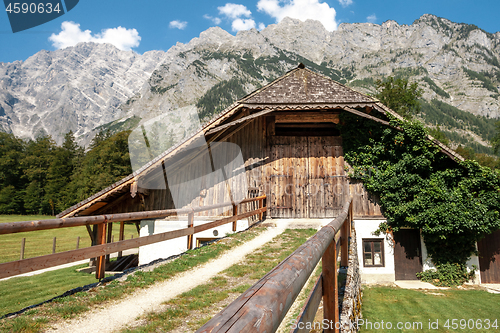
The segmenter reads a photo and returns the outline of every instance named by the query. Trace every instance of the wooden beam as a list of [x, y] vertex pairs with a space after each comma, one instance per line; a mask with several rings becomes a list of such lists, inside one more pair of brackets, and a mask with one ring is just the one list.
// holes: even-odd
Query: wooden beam
[[[112, 230], [113, 224], [112, 222], [107, 224], [107, 243], [111, 243], [112, 241]], [[108, 264], [110, 261], [110, 255], [108, 254], [105, 259], [106, 264]]]
[[[372, 116], [365, 113], [348, 107], [343, 107], [344, 110], [359, 116], [375, 121], [394, 128], [396, 127], [391, 126], [389, 122]], [[400, 130], [402, 129], [398, 128], [396, 128]]]
[[349, 238], [349, 225], [350, 223], [347, 219], [342, 226], [341, 231], [341, 266], [346, 267], [348, 266]]
[[323, 255], [322, 260], [323, 290], [323, 307], [324, 319], [329, 323], [333, 323], [333, 325], [328, 325], [328, 328], [324, 329], [323, 332], [328, 333], [339, 332], [336, 328], [337, 324], [339, 321], [338, 296], [337, 268], [336, 247], [336, 241], [333, 239]]
[[[237, 216], [238, 214], [238, 205], [234, 204], [233, 205], [233, 216]], [[235, 232], [236, 232], [237, 228], [237, 220], [233, 221], [232, 227], [232, 231]]]
[[[125, 224], [122, 220], [120, 223], [119, 240], [119, 241], [123, 241], [124, 239], [124, 224]], [[121, 252], [123, 251], [119, 251], [118, 254], [118, 258], [121, 258], [123, 253]]]
[[[103, 223], [126, 221], [138, 221], [146, 219], [163, 218], [170, 216], [187, 214], [192, 211], [196, 213], [228, 206], [232, 206], [232, 202], [224, 202], [218, 204], [188, 208], [160, 210], [135, 212], [129, 213], [121, 213], [106, 215], [65, 218], [29, 221], [13, 222], [0, 223], [0, 234], [9, 234], [21, 232], [35, 231], [87, 225], [95, 225]], [[259, 197], [244, 199], [238, 203], [254, 201], [267, 198], [264, 195]]]
[[[111, 209], [115, 207], [119, 204], [123, 202], [125, 200], [129, 198], [131, 198], [130, 194], [131, 193], [127, 191], [116, 199], [107, 205], [100, 208], [91, 214], [94, 215], [100, 215], [107, 212], [111, 212]], [[83, 215], [78, 215], [81, 216]]]
[[95, 244], [95, 241], [94, 234], [91, 227], [87, 223], [86, 228], [91, 240], [91, 244]]
[[305, 113], [301, 115], [289, 114], [276, 114], [276, 123], [309, 123], [314, 122], [312, 123], [323, 122], [332, 122], [338, 124], [340, 119], [338, 113]]
[[274, 110], [269, 109], [265, 109], [265, 110], [249, 115], [223, 125], [221, 125], [211, 129], [204, 134], [209, 135], [217, 132], [237, 124], [244, 122], [266, 114], [271, 112]]
[[275, 134], [275, 116], [268, 116], [267, 118], [266, 116], [266, 122], [267, 134], [268, 138], [270, 136], [274, 136]]
[[[188, 228], [192, 229], [193, 227], [194, 229], [194, 213], [192, 212], [191, 211], [188, 215]], [[188, 250], [193, 249], [193, 234], [189, 234], [187, 237], [187, 248]]]
[[[97, 257], [96, 262], [96, 279], [102, 280], [105, 276], [105, 254]], [[106, 243], [106, 223], [102, 223], [95, 226], [97, 226], [97, 234], [96, 238], [98, 246], [99, 245], [105, 245]], [[70, 252], [72, 251], [67, 251]]]

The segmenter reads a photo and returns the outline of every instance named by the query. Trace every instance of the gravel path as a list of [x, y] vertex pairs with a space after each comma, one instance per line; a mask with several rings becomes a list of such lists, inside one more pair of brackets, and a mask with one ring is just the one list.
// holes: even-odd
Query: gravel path
[[98, 332], [102, 333], [115, 331], [121, 329], [141, 315], [153, 311], [163, 303], [184, 292], [188, 291], [201, 284], [205, 283], [222, 271], [240, 261], [248, 254], [259, 248], [283, 232], [289, 224], [287, 220], [281, 220], [277, 227], [270, 227], [254, 239], [229, 251], [221, 257], [192, 270], [187, 271], [172, 279], [158, 283], [147, 289], [139, 291], [123, 299], [114, 302], [104, 308], [93, 310], [69, 321], [64, 321], [53, 325], [47, 332], [68, 332], [75, 333]]

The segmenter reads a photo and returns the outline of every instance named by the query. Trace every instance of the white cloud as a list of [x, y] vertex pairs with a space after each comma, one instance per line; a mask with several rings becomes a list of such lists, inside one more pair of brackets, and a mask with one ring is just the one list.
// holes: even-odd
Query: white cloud
[[176, 28], [181, 30], [185, 29], [188, 23], [189, 22], [184, 21], [174, 20], [169, 23], [169, 27], [172, 28]]
[[226, 16], [231, 19], [236, 19], [242, 17], [240, 16], [247, 17], [247, 18], [251, 16], [251, 11], [247, 9], [247, 7], [243, 5], [239, 4], [228, 3], [224, 6], [218, 7], [219, 13]]
[[214, 24], [219, 25], [221, 23], [221, 19], [217, 17], [213, 17], [207, 14], [206, 13], [203, 17], [206, 19], [211, 20]]
[[232, 23], [232, 29], [233, 31], [248, 30], [254, 28], [255, 28], [256, 24], [254, 20], [252, 19], [246, 19], [236, 18]]
[[259, 31], [264, 29], [266, 27], [264, 23], [260, 22], [258, 25], [258, 29]]
[[109, 43], [122, 50], [128, 51], [135, 47], [139, 46], [141, 38], [136, 29], [128, 29], [121, 27], [106, 29], [102, 30], [101, 33], [92, 35], [92, 31], [88, 30], [82, 31], [80, 28], [80, 24], [70, 21], [66, 21], [61, 24], [62, 31], [58, 34], [53, 34], [48, 38], [56, 49], [61, 49], [66, 47], [73, 46], [81, 42]]
[[[285, 17], [287, 17], [298, 19], [304, 21], [308, 19], [319, 20], [329, 32], [337, 29], [337, 23], [335, 19], [336, 15], [336, 11], [326, 3], [321, 3], [317, 0], [260, 0], [257, 4], [257, 9], [275, 18], [278, 23]], [[284, 6], [280, 6], [280, 2], [284, 2]]]
[[218, 8], [220, 15], [224, 15], [228, 19], [232, 20], [232, 31], [248, 30], [256, 27], [256, 23], [251, 17], [252, 14], [250, 10], [248, 10], [246, 6], [239, 4], [227, 3], [227, 4]]
[[338, 0], [340, 4], [342, 7], [346, 7], [352, 4], [353, 4], [353, 0]]
[[376, 22], [377, 18], [375, 14], [373, 14], [371, 15], [366, 18], [368, 22], [373, 23], [375, 23]]

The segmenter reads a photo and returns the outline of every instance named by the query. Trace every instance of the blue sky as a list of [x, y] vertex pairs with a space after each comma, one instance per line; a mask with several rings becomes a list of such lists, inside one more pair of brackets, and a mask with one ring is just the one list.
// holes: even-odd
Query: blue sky
[[132, 50], [141, 54], [150, 50], [167, 50], [177, 42], [186, 43], [211, 26], [218, 26], [231, 33], [254, 27], [259, 29], [279, 21], [285, 16], [289, 16], [304, 20], [308, 18], [320, 19], [328, 30], [335, 30], [339, 23], [370, 22], [378, 24], [388, 20], [394, 20], [401, 24], [410, 24], [425, 13], [433, 14], [457, 22], [474, 24], [487, 31], [494, 33], [500, 30], [500, 0], [490, 0], [467, 1], [461, 0], [421, 0], [417, 1], [397, 0], [328, 0], [278, 0], [228, 1], [220, 0], [210, 1], [188, 0], [80, 0], [79, 4], [71, 11], [54, 20], [22, 32], [12, 33], [6, 12], [0, 13], [0, 62], [9, 62], [26, 59], [40, 50], [54, 50], [74, 44], [79, 41], [111, 42], [121, 49]]

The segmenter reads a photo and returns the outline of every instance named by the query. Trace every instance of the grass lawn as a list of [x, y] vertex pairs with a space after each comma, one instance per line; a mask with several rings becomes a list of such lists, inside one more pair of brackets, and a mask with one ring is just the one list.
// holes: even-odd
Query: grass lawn
[[[108, 301], [115, 300], [133, 292], [138, 289], [147, 287], [157, 282], [170, 278], [179, 273], [188, 270], [213, 258], [218, 257], [225, 252], [257, 236], [265, 228], [255, 227], [244, 232], [232, 235], [213, 244], [189, 251], [184, 255], [156, 268], [149, 272], [138, 271], [128, 276], [125, 281], [114, 280], [88, 292], [81, 292], [74, 295], [65, 297], [31, 310], [16, 318], [0, 320], [0, 332], [37, 332], [45, 330], [50, 323], [65, 318], [71, 318], [96, 306], [103, 306]], [[0, 315], [10, 313], [51, 298], [73, 288], [96, 282], [95, 275], [75, 272], [75, 267], [49, 272], [42, 275], [23, 278], [15, 278], [0, 282], [0, 297], [2, 305]]]
[[[89, 247], [91, 243], [86, 227], [81, 226], [77, 227], [65, 228], [27, 232], [4, 235], [0, 235], [0, 263], [12, 261], [20, 259], [20, 251], [22, 238], [26, 238], [24, 259], [48, 254], [52, 254], [53, 238], [56, 237], [56, 252], [61, 252], [76, 249], [77, 237], [80, 237], [79, 248]], [[24, 221], [50, 219], [55, 217], [40, 215], [0, 215], [0, 223]], [[125, 238], [130, 239], [132, 234], [137, 238], [137, 231], [135, 225], [129, 224], [125, 224]], [[119, 239], [119, 223], [114, 223], [113, 229], [113, 233], [115, 241]]]
[[14, 312], [31, 305], [37, 304], [52, 298], [74, 288], [97, 282], [94, 274], [83, 273], [75, 271], [80, 268], [89, 266], [85, 264], [48, 272], [33, 276], [25, 277], [19, 277], [6, 280], [0, 282], [0, 316], [5, 314]]
[[[492, 332], [500, 330], [500, 294], [491, 294], [485, 291], [474, 289], [467, 289], [431, 290], [427, 291], [419, 290], [410, 290], [392, 287], [378, 287], [364, 287], [363, 294], [362, 312], [365, 325], [361, 327], [360, 332], [383, 332], [387, 331], [394, 332]], [[398, 329], [398, 323], [402, 323], [407, 328]], [[370, 330], [368, 322], [373, 323]], [[382, 320], [384, 325], [382, 330]], [[392, 326], [391, 330], [388, 325]]]

